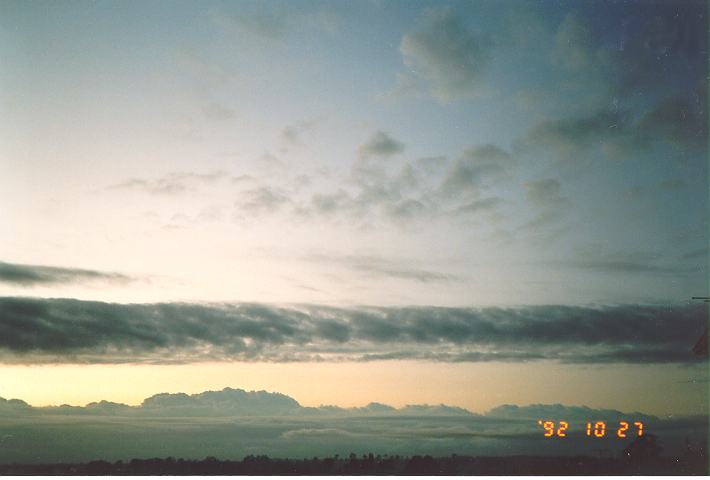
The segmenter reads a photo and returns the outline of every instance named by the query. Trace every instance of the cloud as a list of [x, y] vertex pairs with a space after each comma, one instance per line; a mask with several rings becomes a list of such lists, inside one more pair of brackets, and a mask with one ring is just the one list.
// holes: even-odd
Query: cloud
[[707, 103], [707, 89], [705, 85], [692, 91], [672, 95], [662, 100], [641, 118], [638, 124], [636, 135], [636, 142], [640, 144], [652, 144], [656, 139], [660, 139], [674, 146], [696, 152], [707, 149], [708, 126]]
[[683, 188], [687, 185], [685, 180], [679, 179], [671, 179], [661, 180], [652, 184], [643, 186], [634, 186], [628, 189], [624, 192], [626, 196], [631, 198], [636, 197], [642, 197], [660, 192], [673, 192]]
[[458, 16], [449, 7], [427, 10], [424, 19], [424, 25], [421, 30], [405, 34], [400, 42], [400, 50], [405, 64], [413, 74], [399, 77], [398, 90], [402, 90], [406, 84], [408, 90], [415, 89], [413, 85], [420, 80], [424, 82], [426, 91], [439, 101], [445, 103], [458, 98], [467, 97], [479, 92], [481, 88], [482, 75], [490, 61], [489, 46], [485, 39], [469, 31]]
[[126, 275], [114, 272], [107, 272], [83, 269], [33, 265], [8, 263], [0, 261], [0, 283], [5, 283], [20, 286], [29, 286], [51, 284], [105, 282], [126, 283], [136, 280]]
[[205, 117], [210, 120], [217, 121], [225, 121], [234, 119], [237, 116], [234, 110], [214, 102], [203, 105], [202, 110]]
[[638, 412], [621, 412], [617, 410], [607, 409], [594, 409], [584, 406], [567, 406], [559, 404], [536, 404], [523, 406], [504, 404], [487, 411], [486, 416], [501, 419], [529, 419], [533, 420], [542, 419], [550, 419], [565, 418], [563, 419], [585, 422], [595, 419], [595, 421], [617, 421], [624, 418], [632, 418], [639, 421], [648, 422], [656, 422], [660, 419], [656, 417]]
[[571, 75], [577, 87], [588, 90], [594, 90], [611, 98], [628, 98], [635, 95], [650, 97], [668, 92], [669, 87], [683, 85], [687, 88], [687, 81], [703, 81], [707, 71], [707, 6], [703, 2], [685, 1], [682, 9], [668, 2], [650, 2], [640, 11], [634, 3], [607, 4], [604, 21], [600, 20], [593, 8], [580, 8], [565, 15], [554, 33], [549, 55], [552, 65], [561, 68], [563, 72]]
[[236, 204], [240, 212], [252, 216], [257, 216], [267, 214], [271, 214], [277, 211], [290, 202], [289, 196], [279, 190], [265, 186], [248, 190], [242, 193], [242, 197]]
[[310, 31], [322, 32], [332, 34], [336, 32], [340, 26], [341, 20], [336, 13], [328, 9], [322, 9], [311, 11], [296, 11], [292, 8], [274, 7], [268, 8], [267, 4], [254, 4], [254, 9], [248, 6], [240, 7], [237, 12], [216, 8], [209, 9], [209, 17], [215, 24], [228, 32], [244, 33], [269, 40], [282, 40], [292, 33], [304, 33]]
[[576, 97], [574, 104], [588, 106], [580, 112], [541, 121], [530, 128], [527, 137], [519, 145], [546, 148], [571, 161], [591, 150], [598, 149], [608, 157], [622, 158], [646, 153], [663, 144], [683, 153], [701, 154], [707, 147], [707, 4], [689, 1], [681, 8], [667, 2], [651, 2], [640, 11], [633, 3], [609, 3], [604, 22], [591, 8], [583, 7], [563, 17], [548, 48], [552, 67], [558, 67], [556, 88], [549, 98], [566, 99], [568, 95], [560, 95], [560, 84]]
[[561, 195], [561, 185], [559, 181], [553, 178], [543, 178], [545, 179], [531, 181], [522, 183], [525, 190], [525, 195], [528, 201], [537, 212], [534, 218], [520, 227], [522, 230], [537, 231], [543, 230], [558, 223], [564, 219], [565, 212], [570, 205], [569, 200]]
[[317, 214], [325, 216], [331, 216], [352, 208], [352, 198], [345, 190], [340, 189], [332, 193], [316, 193], [312, 196], [311, 203], [311, 210]]
[[624, 112], [607, 110], [600, 110], [589, 115], [575, 116], [541, 121], [531, 127], [525, 137], [518, 142], [518, 149], [526, 150], [532, 148], [545, 148], [554, 151], [562, 158], [569, 161], [579, 160], [578, 156], [588, 149], [609, 145], [616, 146], [627, 136], [630, 126], [630, 116]]
[[557, 179], [548, 179], [526, 182], [524, 184], [528, 201], [533, 205], [541, 208], [556, 207], [565, 204], [566, 200], [560, 195], [561, 185]]
[[[378, 161], [404, 151], [404, 144], [383, 131], [377, 131], [359, 147], [359, 157], [353, 161], [351, 174], [326, 190], [321, 182], [312, 182], [305, 176], [295, 178], [295, 187], [274, 180], [285, 164], [267, 152], [259, 160], [270, 173], [268, 183], [241, 192], [236, 204], [235, 218], [283, 213], [289, 214], [291, 219], [343, 222], [363, 228], [373, 228], [383, 221], [406, 229], [438, 216], [454, 222], [477, 213], [496, 213], [496, 209], [505, 203], [503, 199], [493, 195], [482, 198], [481, 192], [511, 176], [515, 160], [510, 153], [493, 144], [472, 146], [464, 150], [456, 162], [450, 163], [446, 157], [431, 157], [396, 163]], [[290, 139], [283, 142], [297, 142], [299, 127], [283, 132]]]
[[216, 171], [208, 173], [182, 172], [174, 172], [158, 178], [154, 179], [131, 178], [117, 184], [105, 188], [110, 191], [119, 191], [130, 190], [139, 191], [153, 195], [172, 195], [184, 193], [199, 185], [210, 184], [220, 181], [228, 176], [226, 172], [222, 171]]
[[550, 120], [541, 121], [531, 127], [525, 137], [517, 142], [516, 149], [522, 152], [533, 149], [542, 148], [555, 152], [561, 159], [568, 161], [578, 161], [587, 151], [598, 150], [612, 158], [623, 158], [642, 153], [660, 144], [672, 147], [682, 152], [697, 153], [705, 150], [708, 131], [707, 113], [705, 109], [707, 94], [705, 89], [698, 89], [693, 91], [672, 95], [661, 100], [647, 111], [634, 117], [631, 113], [617, 110], [600, 110], [589, 115], [573, 116]]
[[700, 2], [686, 1], [681, 8], [670, 2], [650, 2], [642, 11], [631, 4], [617, 4], [618, 13], [613, 16], [619, 23], [618, 31], [621, 35], [615, 48], [610, 50], [612, 67], [610, 75], [614, 93], [621, 94], [648, 93], [654, 88], [663, 87], [678, 79], [691, 79], [702, 80], [707, 72], [707, 4]]
[[569, 13], [564, 19], [558, 28], [554, 40], [554, 46], [551, 53], [553, 62], [571, 71], [578, 71], [587, 69], [596, 65], [592, 33], [577, 13]]
[[339, 308], [307, 305], [295, 306], [274, 306], [255, 304], [115, 304], [64, 299], [7, 298], [0, 298], [0, 356], [4, 362], [43, 363], [186, 363], [205, 360], [230, 361], [363, 361], [387, 358], [414, 358], [448, 362], [477, 361], [528, 361], [544, 359], [576, 363], [618, 362], [623, 363], [668, 363], [698, 361], [690, 350], [706, 323], [708, 304], [658, 306], [636, 305], [585, 307], [563, 306], [543, 306], [512, 308], [367, 307]]
[[358, 147], [358, 154], [361, 159], [367, 159], [373, 157], [382, 157], [386, 158], [394, 155], [403, 152], [405, 147], [404, 144], [393, 138], [383, 131], [378, 131], [373, 134], [373, 136], [364, 143]]
[[[605, 421], [615, 425], [621, 420], [645, 422], [646, 430], [659, 435], [668, 454], [681, 454], [686, 451], [686, 439], [701, 440], [707, 437], [707, 416], [660, 418], [641, 413], [563, 405], [502, 405], [482, 414], [475, 414], [461, 408], [443, 405], [409, 405], [398, 409], [375, 402], [360, 408], [342, 408], [335, 406], [303, 407], [294, 399], [283, 394], [227, 388], [221, 391], [210, 391], [190, 395], [183, 393], [153, 395], [137, 407], [101, 401], [84, 406], [32, 407], [20, 400], [0, 400], [0, 427], [5, 434], [1, 437], [0, 464], [88, 462], [99, 458], [110, 461], [160, 457], [200, 459], [211, 455], [231, 460], [255, 454], [278, 458], [347, 457], [352, 452], [359, 456], [368, 454], [401, 455], [427, 454], [445, 457], [455, 454], [480, 455], [583, 455], [589, 452], [589, 443], [582, 433], [587, 421]], [[565, 419], [570, 423], [569, 438], [562, 442], [541, 441], [543, 431], [536, 421], [540, 419]], [[611, 437], [604, 440], [609, 448], [620, 451], [629, 441]]]
[[659, 256], [645, 252], [620, 252], [608, 254], [585, 252], [579, 252], [576, 258], [568, 260], [554, 260], [547, 265], [613, 274], [680, 274], [701, 270], [696, 266], [692, 267], [674, 264], [669, 265], [659, 261]]
[[569, 200], [561, 195], [561, 185], [559, 181], [553, 178], [543, 178], [545, 179], [523, 182], [525, 194], [529, 204], [533, 207], [536, 212], [534, 218], [520, 227], [521, 230], [535, 231], [544, 231], [552, 225], [558, 224], [564, 218], [566, 210], [571, 206]]
[[362, 407], [343, 408], [331, 405], [322, 405], [318, 407], [303, 407], [295, 399], [280, 393], [263, 391], [248, 391], [226, 387], [220, 391], [207, 391], [195, 394], [177, 393], [159, 393], [145, 399], [137, 406], [105, 401], [91, 402], [84, 407], [66, 406], [33, 407], [19, 399], [6, 400], [0, 397], [0, 415], [13, 413], [34, 414], [82, 415], [160, 417], [246, 417], [250, 416], [359, 417], [388, 415], [393, 416], [458, 416], [469, 417], [475, 415], [466, 409], [444, 405], [407, 405], [398, 409], [388, 405], [374, 402]]
[[709, 249], [708, 247], [703, 247], [701, 248], [684, 253], [680, 258], [683, 260], [699, 259], [700, 258], [708, 257]]
[[359, 255], [350, 255], [341, 257], [322, 255], [312, 255], [305, 258], [312, 262], [334, 264], [356, 271], [371, 277], [375, 276], [377, 277], [416, 281], [425, 283], [432, 282], [445, 282], [458, 281], [460, 278], [455, 275], [415, 268], [413, 268], [411, 261], [399, 261], [375, 256]]
[[689, 271], [688, 267], [664, 266], [630, 260], [589, 260], [587, 261], [563, 262], [563, 264], [581, 269], [609, 273], [643, 274], [650, 273], [685, 273]]
[[508, 176], [514, 163], [514, 159], [510, 153], [493, 144], [485, 144], [467, 148], [459, 158], [451, 165], [444, 178], [440, 187], [441, 194], [446, 197], [466, 197], [472, 195], [478, 195], [482, 187], [486, 187]]
[[318, 121], [319, 120], [307, 120], [288, 125], [283, 128], [280, 135], [281, 142], [289, 146], [298, 145], [301, 143], [301, 135], [306, 132], [314, 128]]
[[469, 215], [495, 211], [497, 207], [503, 204], [504, 200], [498, 197], [490, 197], [474, 201], [460, 206], [455, 209], [455, 212], [459, 214]]

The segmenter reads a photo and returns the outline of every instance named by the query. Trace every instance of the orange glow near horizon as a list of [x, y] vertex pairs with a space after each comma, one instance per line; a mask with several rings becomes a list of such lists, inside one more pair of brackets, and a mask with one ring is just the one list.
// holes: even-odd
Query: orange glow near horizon
[[[550, 362], [514, 363], [463, 363], [453, 364], [413, 361], [382, 361], [365, 363], [207, 363], [180, 365], [0, 365], [0, 397], [21, 399], [35, 406], [67, 404], [82, 405], [95, 401], [104, 400], [136, 405], [149, 396], [162, 392], [191, 394], [209, 390], [220, 390], [227, 387], [284, 393], [305, 406], [336, 405], [343, 407], [363, 406], [371, 402], [382, 402], [399, 408], [408, 404], [444, 404], [462, 407], [479, 414], [502, 404], [548, 404], [585, 405], [595, 408], [613, 408], [623, 411], [641, 411], [652, 414], [688, 414], [707, 413], [707, 392], [684, 383], [669, 396], [669, 385], [678, 383], [679, 370], [671, 366], [649, 368], [613, 366], [596, 368], [555, 364]], [[602, 389], [595, 387], [595, 380], [611, 376], [623, 381], [608, 383], [611, 387]], [[645, 395], [636, 394], [639, 388], [644, 388]], [[677, 399], [688, 399], [681, 405]]]

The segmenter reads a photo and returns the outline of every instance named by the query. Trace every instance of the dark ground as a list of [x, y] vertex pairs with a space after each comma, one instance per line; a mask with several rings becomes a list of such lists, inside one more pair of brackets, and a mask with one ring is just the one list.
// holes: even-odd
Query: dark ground
[[480, 457], [456, 456], [435, 458], [428, 456], [401, 457], [397, 456], [376, 456], [370, 455], [359, 457], [352, 455], [346, 458], [272, 459], [265, 456], [249, 456], [240, 461], [222, 461], [210, 456], [202, 460], [164, 459], [134, 459], [128, 462], [117, 462], [95, 461], [83, 464], [18, 465], [0, 465], [0, 475], [336, 475], [571, 475], [708, 475], [708, 464], [706, 455], [698, 456], [643, 458], [545, 457], [522, 456], [500, 457]]

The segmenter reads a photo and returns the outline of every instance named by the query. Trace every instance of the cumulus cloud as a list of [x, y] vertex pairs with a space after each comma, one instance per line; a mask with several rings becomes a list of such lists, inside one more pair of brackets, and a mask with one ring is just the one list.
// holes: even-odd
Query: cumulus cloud
[[358, 154], [361, 159], [366, 159], [372, 157], [389, 157], [404, 151], [404, 144], [393, 138], [383, 131], [378, 131], [373, 134], [374, 135], [358, 148]]
[[400, 48], [404, 63], [408, 66], [414, 78], [400, 76], [398, 87], [401, 91], [403, 85], [407, 85], [407, 90], [412, 90], [414, 81], [423, 81], [425, 90], [438, 100], [445, 103], [458, 98], [469, 96], [480, 91], [483, 73], [490, 62], [489, 46], [484, 38], [471, 32], [457, 15], [450, 8], [429, 9], [424, 18], [423, 29], [404, 35], [401, 41]]
[[490, 186], [494, 182], [506, 177], [509, 173], [514, 163], [514, 159], [510, 153], [493, 144], [487, 144], [467, 148], [463, 153], [450, 167], [446, 173], [440, 188], [441, 193], [445, 196], [456, 197], [466, 197], [472, 195], [478, 195], [482, 187]]
[[[261, 158], [262, 163], [273, 167], [268, 180], [258, 186], [239, 192], [234, 217], [238, 219], [278, 213], [290, 214], [292, 219], [343, 222], [363, 228], [373, 228], [383, 221], [399, 227], [410, 228], [437, 217], [458, 221], [476, 214], [495, 214], [507, 202], [489, 192], [482, 196], [486, 190], [512, 177], [515, 160], [512, 154], [494, 144], [475, 145], [465, 149], [455, 162], [449, 162], [446, 157], [430, 157], [400, 162], [380, 161], [404, 152], [404, 144], [383, 131], [377, 131], [358, 148], [358, 157], [353, 162], [348, 176], [328, 186], [320, 182], [308, 182], [308, 177], [302, 176], [295, 179], [296, 187], [278, 181], [277, 169], [283, 170], [282, 162], [268, 153]], [[297, 129], [281, 132], [287, 137], [282, 140], [287, 144], [299, 141]]]
[[4, 283], [21, 286], [29, 286], [49, 284], [83, 283], [100, 282], [107, 282], [127, 283], [136, 279], [126, 275], [114, 272], [107, 272], [83, 269], [21, 264], [9, 263], [0, 261], [0, 283]]
[[312, 211], [319, 215], [328, 216], [334, 215], [350, 209], [352, 208], [352, 198], [344, 189], [339, 189], [335, 192], [331, 193], [316, 193], [312, 196], [311, 203]]
[[561, 185], [557, 179], [548, 179], [526, 182], [524, 184], [526, 191], [526, 195], [530, 203], [536, 206], [541, 207], [558, 206], [565, 203], [565, 199], [560, 195]]
[[707, 71], [707, 6], [702, 2], [692, 0], [684, 2], [682, 9], [669, 2], [648, 2], [641, 11], [634, 3], [608, 4], [604, 22], [599, 22], [593, 10], [583, 8], [567, 13], [556, 28], [550, 50], [550, 62], [572, 76], [578, 86], [598, 90], [600, 94], [623, 98], [633, 95], [651, 95], [661, 92], [666, 93], [670, 85], [681, 84], [690, 79], [701, 80]]
[[273, 306], [253, 304], [198, 305], [194, 304], [114, 304], [63, 299], [10, 298], [0, 298], [0, 350], [4, 362], [123, 363], [183, 363], [201, 360], [285, 361], [356, 360], [395, 358], [419, 358], [437, 361], [527, 361], [543, 359], [583, 363], [610, 362], [693, 362], [695, 358], [690, 349], [705, 325], [708, 305], [644, 306], [640, 305], [587, 307], [545, 306], [513, 308], [448, 308], [426, 307], [380, 308], [339, 308], [319, 306]]
[[277, 189], [263, 186], [258, 188], [247, 190], [241, 194], [241, 198], [236, 204], [240, 212], [250, 215], [261, 215], [274, 213], [290, 202], [290, 200], [287, 194]]
[[586, 115], [544, 120], [530, 127], [526, 136], [517, 142], [517, 148], [522, 151], [539, 148], [543, 148], [554, 152], [561, 158], [568, 161], [578, 161], [585, 152], [597, 149], [609, 157], [622, 158], [645, 152], [659, 145], [666, 145], [684, 153], [698, 153], [707, 149], [706, 141], [708, 133], [707, 105], [707, 88], [701, 87], [693, 90], [671, 95], [661, 99], [647, 111], [635, 115], [628, 111], [614, 110], [602, 110]]
[[525, 138], [521, 139], [518, 144], [518, 148], [524, 149], [539, 147], [550, 149], [566, 160], [575, 161], [581, 153], [591, 148], [617, 143], [627, 137], [630, 126], [630, 119], [628, 114], [619, 111], [601, 110], [588, 115], [570, 117], [541, 121], [530, 128]]
[[639, 10], [633, 2], [608, 4], [605, 19], [602, 23], [592, 9], [583, 8], [567, 13], [557, 26], [549, 47], [551, 65], [558, 67], [555, 90], [549, 98], [566, 99], [557, 90], [561, 84], [575, 96], [575, 104], [582, 105], [588, 100], [587, 113], [561, 114], [556, 118], [544, 120], [532, 126], [521, 144], [546, 148], [567, 159], [573, 160], [590, 150], [599, 148], [607, 156], [621, 158], [646, 153], [660, 144], [696, 154], [706, 148], [707, 128], [707, 4], [691, 1], [684, 2], [682, 9], [668, 2], [651, 2]]
[[281, 142], [288, 146], [299, 145], [301, 142], [301, 138], [302, 134], [314, 128], [317, 123], [317, 120], [306, 120], [287, 125], [283, 128], [280, 135]]

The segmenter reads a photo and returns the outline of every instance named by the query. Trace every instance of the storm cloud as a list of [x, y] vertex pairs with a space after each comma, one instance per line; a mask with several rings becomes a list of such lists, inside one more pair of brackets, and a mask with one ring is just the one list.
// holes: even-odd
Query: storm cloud
[[451, 362], [554, 360], [575, 363], [661, 363], [698, 361], [690, 350], [706, 324], [707, 305], [644, 306], [640, 305], [587, 307], [575, 306], [537, 306], [512, 308], [372, 307], [339, 308], [309, 305], [276, 306], [259, 304], [117, 304], [66, 299], [5, 298], [0, 299], [0, 350], [3, 362], [116, 363], [184, 363], [208, 360], [225, 360], [282, 362], [293, 361], [362, 361], [392, 358], [409, 358]]

